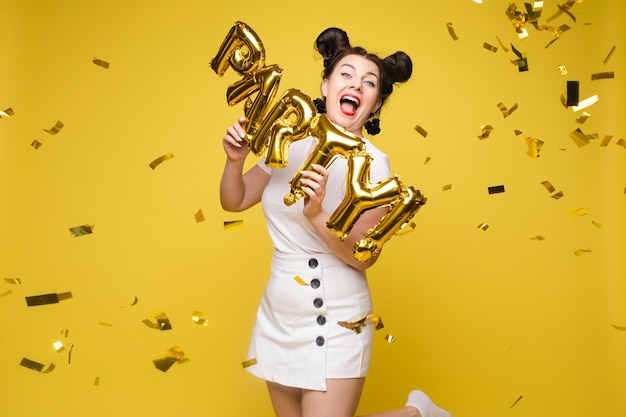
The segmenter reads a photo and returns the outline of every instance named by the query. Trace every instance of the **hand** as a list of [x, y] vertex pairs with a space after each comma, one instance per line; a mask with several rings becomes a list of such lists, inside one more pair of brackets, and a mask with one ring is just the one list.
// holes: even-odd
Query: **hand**
[[302, 171], [301, 176], [302, 190], [305, 194], [303, 213], [306, 218], [311, 218], [323, 212], [322, 203], [325, 197], [328, 172], [322, 165], [316, 164], [311, 165], [312, 170]]
[[222, 143], [228, 159], [235, 161], [239, 161], [245, 159], [250, 150], [245, 141], [245, 132], [242, 125], [248, 121], [245, 116], [240, 116], [234, 124], [228, 128], [222, 140]]

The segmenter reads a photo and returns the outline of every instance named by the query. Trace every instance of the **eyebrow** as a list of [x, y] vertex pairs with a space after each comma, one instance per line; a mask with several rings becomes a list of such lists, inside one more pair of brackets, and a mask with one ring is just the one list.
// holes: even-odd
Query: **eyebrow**
[[[352, 68], [350, 69], [356, 70], [356, 69], [353, 65], [346, 63], [345, 63], [340, 66], [342, 67], [346, 66]], [[377, 78], [378, 80], [379, 76], [372, 72], [368, 72], [365, 74], [369, 74]]]

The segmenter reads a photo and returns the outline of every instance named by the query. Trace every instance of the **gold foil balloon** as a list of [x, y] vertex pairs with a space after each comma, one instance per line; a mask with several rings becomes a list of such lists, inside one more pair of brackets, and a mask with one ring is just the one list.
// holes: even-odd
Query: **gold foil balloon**
[[289, 206], [293, 204], [304, 195], [301, 189], [301, 171], [306, 170], [311, 170], [312, 164], [318, 164], [328, 168], [336, 158], [342, 156], [347, 158], [349, 152], [363, 150], [365, 144], [360, 138], [331, 122], [325, 115], [321, 114], [313, 118], [311, 122], [310, 132], [317, 140], [317, 146], [300, 168], [297, 173], [290, 182], [291, 191], [284, 198], [285, 204]]
[[389, 178], [373, 185], [370, 181], [370, 166], [372, 157], [363, 150], [348, 152], [347, 186], [346, 194], [342, 202], [328, 220], [327, 227], [343, 240], [346, 238], [355, 223], [364, 211], [377, 207], [388, 205], [401, 198], [401, 183], [397, 177]]
[[315, 105], [309, 96], [296, 89], [288, 89], [281, 98], [267, 114], [249, 143], [249, 147], [255, 154], [260, 155], [267, 149], [265, 165], [272, 168], [284, 168], [287, 164], [287, 159], [289, 147], [292, 142], [302, 139], [309, 134], [312, 121], [316, 114]]
[[227, 35], [214, 58], [210, 62], [211, 67], [221, 78], [230, 65], [239, 75], [245, 75], [254, 73], [263, 68], [265, 61], [265, 51], [262, 43], [258, 36], [249, 26], [242, 22], [236, 22]]
[[364, 262], [378, 255], [384, 244], [397, 232], [412, 219], [417, 212], [427, 201], [418, 190], [415, 190], [412, 186], [406, 187], [402, 184], [400, 188], [402, 196], [400, 199], [393, 203], [389, 212], [382, 217], [380, 221], [369, 230], [366, 237], [355, 243], [353, 253], [356, 259]]

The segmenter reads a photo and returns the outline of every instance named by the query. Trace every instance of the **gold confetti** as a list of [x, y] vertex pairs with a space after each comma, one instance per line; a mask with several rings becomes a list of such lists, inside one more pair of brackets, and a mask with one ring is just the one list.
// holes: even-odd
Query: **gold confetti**
[[425, 138], [426, 138], [428, 134], [426, 130], [419, 125], [416, 125], [414, 128], [415, 131]]
[[626, 148], [626, 140], [625, 140], [622, 138], [620, 138], [616, 143], [616, 145], [623, 147], [625, 150]]
[[484, 48], [492, 52], [496, 53], [498, 49], [497, 47], [486, 42], [483, 43], [483, 48]]
[[385, 339], [389, 344], [394, 343], [397, 339], [396, 337], [389, 334], [387, 334], [385, 335]]
[[601, 147], [607, 147], [610, 142], [612, 138], [612, 136], [610, 135], [605, 135], [605, 136], [600, 144]]
[[522, 395], [520, 395], [516, 401], [509, 407], [512, 408], [522, 399]]
[[55, 125], [52, 128], [48, 129], [42, 129], [46, 132], [52, 135], [55, 135], [60, 132], [60, 131], [64, 126], [64, 125], [61, 121], [57, 121]]
[[243, 369], [257, 364], [258, 363], [256, 358], [253, 358], [242, 362]]
[[153, 329], [158, 329], [162, 331], [171, 330], [172, 326], [170, 321], [166, 314], [162, 311], [152, 313], [156, 320], [156, 323], [154, 323], [149, 319], [144, 319], [142, 322], [147, 326]]
[[549, 17], [546, 21], [549, 22], [557, 18], [563, 13], [565, 13], [572, 18], [574, 22], [576, 22], [576, 18], [575, 17], [569, 10], [576, 2], [576, 0], [568, 0], [567, 2], [561, 5], [557, 5], [559, 9], [555, 14]]
[[135, 296], [133, 301], [130, 305], [126, 306], [118, 306], [121, 308], [126, 308], [134, 306], [138, 303], [138, 298], [139, 297]]
[[205, 220], [205, 218], [201, 209], [199, 209], [194, 215], [194, 216], [196, 223], [204, 222]]
[[0, 118], [5, 117], [10, 117], [14, 115], [14, 111], [10, 107], [4, 110], [5, 111], [0, 110]]
[[523, 53], [518, 50], [511, 43], [511, 46], [513, 53], [519, 58], [515, 60], [511, 60], [511, 64], [517, 65], [519, 73], [520, 72], [528, 71], [528, 61], [527, 54]]
[[413, 222], [408, 223], [407, 225], [406, 221], [401, 227], [395, 234], [396, 236], [400, 236], [413, 232], [417, 225]]
[[426, 165], [431, 159], [431, 157], [427, 156], [424, 161], [424, 165]]
[[305, 281], [299, 276], [295, 276], [294, 279], [297, 283], [303, 286], [307, 286], [310, 284]]
[[95, 65], [108, 69], [110, 65], [110, 63], [106, 61], [100, 59], [94, 58], [92, 61]]
[[540, 235], [537, 235], [533, 237], [528, 238], [531, 240], [535, 240], [542, 241], [546, 239], [544, 236]]
[[591, 115], [589, 113], [585, 112], [583, 112], [583, 115], [576, 119], [576, 122], [580, 124], [584, 124]]
[[572, 106], [573, 111], [576, 112], [584, 109], [591, 106], [599, 101], [599, 99], [597, 95], [595, 95], [590, 97], [579, 102], [577, 106]]
[[499, 45], [500, 43], [500, 47], [504, 50], [505, 53], [509, 51], [508, 49], [503, 43], [499, 37], [500, 36], [496, 36], [496, 40], [497, 38]]
[[36, 149], [40, 149], [38, 148], [42, 146], [42, 143], [36, 140], [34, 140], [31, 144], [32, 147]]
[[607, 72], [595, 73], [591, 75], [591, 80], [608, 79], [613, 79], [614, 77], [614, 73], [612, 70], [611, 72]]
[[105, 327], [113, 327], [113, 324], [111, 323], [100, 321], [98, 324]]
[[523, 132], [521, 130], [515, 129], [514, 132], [515, 135], [518, 136], [522, 134]]
[[173, 153], [167, 153], [152, 161], [149, 165], [152, 170], [153, 170], [158, 166], [164, 162], [174, 157]]
[[503, 185], [500, 185], [496, 186], [492, 186], [488, 187], [488, 192], [489, 194], [493, 194], [504, 193], [505, 191], [505, 186]]
[[11, 289], [8, 290], [2, 293], [0, 293], [0, 297], [4, 297], [9, 295], [13, 293]]
[[25, 358], [23, 358], [20, 363], [20, 365], [25, 367], [36, 371], [42, 373], [48, 373], [52, 372], [55, 368], [55, 364], [54, 363], [50, 363], [47, 367], [45, 365], [35, 361]]
[[504, 118], [506, 118], [512, 114], [518, 107], [518, 104], [516, 103], [509, 109], [501, 102], [497, 104], [497, 106], [500, 110], [501, 111]]
[[204, 314], [203, 313], [199, 311], [194, 311], [191, 316], [192, 319], [196, 324], [204, 326], [208, 326], [208, 319], [200, 317]]
[[626, 331], [626, 326], [621, 326], [613, 324], [612, 327], [617, 330], [624, 331]]
[[338, 325], [347, 329], [352, 330], [357, 334], [361, 333], [363, 327], [367, 326], [368, 324], [372, 324], [376, 330], [384, 328], [384, 326], [380, 317], [373, 316], [370, 311], [364, 316], [353, 321], [338, 321]]
[[452, 184], [447, 184], [442, 187], [442, 191], [446, 191], [452, 189]]
[[59, 303], [61, 301], [72, 298], [71, 292], [66, 292], [64, 293], [53, 293], [33, 296], [29, 296], [25, 297], [27, 306], [35, 306]]
[[554, 186], [548, 181], [543, 181], [542, 184], [547, 189], [549, 193], [554, 193], [556, 190]]
[[4, 279], [6, 283], [16, 285], [20, 285], [22, 282], [20, 278], [7, 278], [5, 277]]
[[570, 133], [570, 136], [575, 143], [579, 148], [584, 146], [588, 144], [590, 139], [590, 138], [581, 131], [581, 129], [576, 129], [576, 130]]
[[224, 224], [224, 229], [230, 229], [239, 228], [243, 226], [243, 220], [238, 220], [234, 221], [225, 221]]
[[454, 30], [453, 25], [450, 21], [448, 24], [447, 22], [447, 28], [450, 35], [455, 41], [459, 39]]
[[560, 191], [556, 193], [551, 196], [551, 198], [558, 200], [564, 196], [564, 193], [561, 191]]
[[561, 75], [566, 75], [568, 74], [568, 70], [566, 66], [564, 65], [559, 65], [558, 67]]
[[615, 44], [611, 49], [606, 57], [603, 61], [603, 63], [605, 66], [615, 51], [616, 47], [615, 48]]
[[532, 158], [536, 158], [540, 157], [540, 151], [544, 143], [542, 140], [536, 138], [530, 137], [526, 137], [525, 141], [527, 145], [527, 155], [528, 155]]
[[585, 249], [579, 249], [574, 252], [574, 254], [577, 256], [582, 256], [583, 254], [592, 252], [591, 250]]
[[603, 225], [597, 222], [592, 220], [592, 224], [596, 227], [599, 228], [603, 227], [601, 226]]
[[78, 237], [90, 234], [92, 234], [95, 227], [95, 225], [91, 225], [85, 224], [87, 225], [83, 225], [69, 228], [70, 234], [74, 237]]
[[153, 360], [153, 362], [156, 368], [164, 372], [165, 372], [173, 365], [177, 363], [180, 364], [184, 363], [189, 362], [189, 358], [185, 354], [180, 347], [176, 346], [169, 349], [167, 355]]
[[584, 216], [588, 214], [586, 209], [584, 208], [575, 208], [577, 209], [572, 209], [568, 211], [569, 216], [574, 217], [579, 217]]
[[481, 140], [489, 138], [489, 137], [491, 133], [494, 129], [491, 125], [483, 125], [485, 126], [481, 126], [481, 135], [480, 135], [477, 137]]
[[486, 223], [481, 223], [476, 227], [482, 229], [484, 231], [486, 231], [489, 227], [490, 226]]
[[53, 343], [53, 347], [57, 353], [58, 353], [62, 352], [65, 348], [62, 342], [61, 341], [57, 341]]
[[94, 386], [99, 386], [100, 384], [100, 377], [95, 377], [94, 382]]

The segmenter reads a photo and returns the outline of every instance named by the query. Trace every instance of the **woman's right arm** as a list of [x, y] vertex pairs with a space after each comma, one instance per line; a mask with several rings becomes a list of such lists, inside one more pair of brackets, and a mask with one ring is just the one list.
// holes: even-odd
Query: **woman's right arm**
[[225, 152], [227, 157], [220, 185], [220, 201], [223, 209], [227, 211], [236, 212], [242, 211], [260, 202], [263, 190], [269, 179], [269, 175], [256, 165], [254, 166], [244, 174], [243, 170], [246, 158], [249, 153], [249, 147], [245, 144], [243, 139], [245, 135], [242, 125], [247, 119], [241, 116], [234, 125], [229, 127], [222, 141]]

